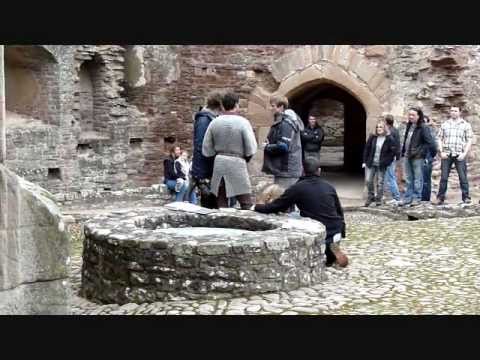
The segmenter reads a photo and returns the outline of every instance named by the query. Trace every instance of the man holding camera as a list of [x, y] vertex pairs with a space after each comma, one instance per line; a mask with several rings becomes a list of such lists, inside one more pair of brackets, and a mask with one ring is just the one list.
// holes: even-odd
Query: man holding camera
[[471, 204], [471, 199], [469, 193], [469, 186], [467, 176], [467, 167], [466, 158], [472, 144], [473, 134], [471, 125], [460, 116], [460, 107], [451, 107], [450, 112], [450, 118], [442, 124], [438, 134], [438, 148], [440, 152], [441, 162], [441, 177], [438, 195], [437, 196], [437, 205], [442, 205], [445, 200], [445, 196], [447, 189], [449, 175], [453, 163], [455, 165], [459, 178], [462, 195], [462, 201], [466, 204]]

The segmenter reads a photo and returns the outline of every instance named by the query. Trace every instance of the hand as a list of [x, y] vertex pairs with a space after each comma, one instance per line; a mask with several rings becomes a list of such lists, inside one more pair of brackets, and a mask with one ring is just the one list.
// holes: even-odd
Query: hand
[[447, 159], [448, 157], [447, 153], [443, 152], [441, 152], [440, 155], [441, 159]]
[[464, 153], [463, 153], [459, 155], [457, 159], [458, 161], [462, 161], [466, 158], [466, 154]]
[[362, 163], [362, 167], [363, 169], [367, 166], [366, 165], [365, 163]]

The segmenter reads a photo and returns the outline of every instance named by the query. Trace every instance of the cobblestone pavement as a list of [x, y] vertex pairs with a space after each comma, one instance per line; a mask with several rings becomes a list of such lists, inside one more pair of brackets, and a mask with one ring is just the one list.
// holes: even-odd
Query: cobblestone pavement
[[[348, 237], [342, 245], [350, 259], [350, 265], [344, 269], [327, 268], [328, 280], [322, 284], [289, 292], [274, 293], [251, 297], [212, 301], [173, 301], [148, 304], [100, 305], [92, 303], [75, 295], [78, 291], [80, 283], [81, 245], [79, 241], [73, 242], [71, 277], [73, 293], [72, 314], [116, 314], [157, 315], [262, 314], [297, 315], [316, 314], [480, 314], [480, 302], [480, 218], [437, 219], [421, 221], [392, 221], [386, 218], [369, 214], [346, 212]], [[74, 226], [72, 231], [77, 239], [78, 227]]]

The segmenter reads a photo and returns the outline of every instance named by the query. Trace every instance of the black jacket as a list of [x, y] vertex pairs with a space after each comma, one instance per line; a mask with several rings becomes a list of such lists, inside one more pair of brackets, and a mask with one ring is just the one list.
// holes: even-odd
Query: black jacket
[[168, 179], [169, 180], [176, 180], [179, 176], [176, 174], [174, 166], [175, 166], [175, 159], [170, 156], [168, 158], [164, 160], [164, 183], [166, 183]]
[[214, 161], [214, 157], [205, 157], [202, 153], [202, 146], [204, 137], [210, 123], [215, 118], [214, 114], [208, 111], [203, 110], [195, 114], [194, 120], [193, 143], [193, 151], [192, 168], [191, 172], [192, 176], [198, 179], [208, 179], [212, 177]]
[[[428, 128], [422, 124], [415, 126], [410, 142], [409, 154], [408, 159], [426, 159], [428, 152], [434, 153], [433, 152], [436, 147], [435, 141], [432, 136]], [[405, 144], [407, 137], [408, 132], [412, 125], [413, 124], [409, 122], [407, 125], [403, 142], [402, 151], [401, 155], [405, 157], [406, 151]]]
[[398, 129], [394, 127], [393, 126], [390, 130], [392, 138], [394, 140], [397, 152], [395, 156], [398, 159], [396, 160], [400, 159], [401, 155], [401, 143], [400, 134]]
[[346, 228], [343, 210], [336, 191], [334, 187], [316, 175], [309, 176], [301, 177], [299, 181], [290, 187], [283, 193], [281, 197], [268, 204], [255, 206], [255, 211], [262, 213], [272, 213], [283, 212], [289, 209], [294, 203], [300, 210], [300, 215], [304, 217], [308, 217], [318, 221], [325, 225], [328, 239], [338, 233], [342, 233], [342, 237], [345, 237], [345, 232]]
[[[379, 166], [381, 170], [385, 170], [393, 161], [398, 152], [396, 142], [392, 135], [387, 135], [381, 149], [380, 155]], [[378, 135], [371, 135], [368, 139], [364, 150], [363, 161], [368, 168], [372, 167], [376, 148], [377, 141]]]
[[321, 150], [321, 146], [325, 136], [323, 129], [317, 125], [313, 128], [311, 128], [308, 125], [301, 134], [302, 146], [304, 152], [318, 152]]

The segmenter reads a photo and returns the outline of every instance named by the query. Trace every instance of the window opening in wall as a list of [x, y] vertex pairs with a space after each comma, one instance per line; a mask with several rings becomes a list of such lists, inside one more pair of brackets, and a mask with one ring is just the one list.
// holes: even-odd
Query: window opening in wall
[[61, 180], [61, 173], [60, 168], [48, 168], [48, 180]]
[[89, 144], [85, 143], [81, 143], [77, 145], [77, 152], [81, 153], [86, 152], [90, 149], [92, 149], [92, 146]]
[[130, 142], [130, 148], [133, 149], [141, 149], [143, 141], [143, 139], [139, 138], [130, 138], [129, 144]]

